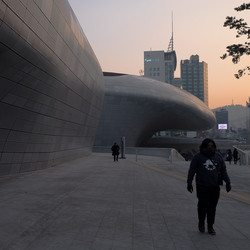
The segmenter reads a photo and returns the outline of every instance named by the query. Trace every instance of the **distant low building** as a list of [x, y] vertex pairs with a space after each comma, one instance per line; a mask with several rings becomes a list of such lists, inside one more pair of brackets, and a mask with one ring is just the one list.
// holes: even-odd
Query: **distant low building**
[[[242, 140], [247, 138], [248, 134], [247, 130], [247, 125], [249, 121], [250, 112], [250, 108], [242, 106], [243, 105], [232, 105], [234, 104], [217, 108], [212, 110], [214, 113], [216, 117], [216, 124], [213, 130], [213, 132], [214, 136], [220, 138], [235, 139]], [[226, 125], [227, 123], [227, 129], [226, 127], [225, 123]]]
[[215, 113], [216, 121], [216, 128], [220, 130], [225, 130], [229, 128], [228, 112], [227, 110], [222, 108], [218, 111], [213, 112]]
[[234, 129], [242, 128], [243, 129], [247, 127], [246, 125], [247, 123], [248, 118], [248, 114], [247, 110], [249, 109], [250, 112], [250, 108], [246, 108], [245, 106], [239, 105], [226, 105], [228, 106], [224, 106], [213, 109], [211, 110], [215, 113], [218, 112], [223, 109], [225, 109], [228, 113], [228, 122], [229, 128], [231, 127]]

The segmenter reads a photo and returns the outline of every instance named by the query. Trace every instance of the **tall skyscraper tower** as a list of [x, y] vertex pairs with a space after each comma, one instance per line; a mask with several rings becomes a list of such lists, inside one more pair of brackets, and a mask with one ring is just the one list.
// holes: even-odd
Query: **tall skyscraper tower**
[[167, 52], [162, 51], [164, 50], [158, 51], [144, 51], [144, 76], [150, 78], [154, 79], [171, 84], [174, 84], [174, 72], [176, 69], [177, 62], [176, 53], [174, 50], [173, 45], [173, 20], [172, 22], [172, 36], [170, 40]]
[[203, 61], [199, 63], [199, 56], [197, 55], [192, 55], [189, 60], [181, 60], [181, 73], [182, 85], [183, 89], [191, 93], [208, 105], [208, 67], [207, 63]]

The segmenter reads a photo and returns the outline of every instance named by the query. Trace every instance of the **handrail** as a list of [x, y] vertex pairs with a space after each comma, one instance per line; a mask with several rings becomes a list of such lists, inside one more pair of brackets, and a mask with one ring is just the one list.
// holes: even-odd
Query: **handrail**
[[233, 148], [236, 148], [238, 150], [239, 156], [239, 161], [240, 165], [249, 165], [250, 161], [250, 145], [233, 145]]
[[242, 144], [237, 144], [239, 145], [234, 145], [233, 147], [244, 151], [249, 150], [250, 150], [250, 145]]

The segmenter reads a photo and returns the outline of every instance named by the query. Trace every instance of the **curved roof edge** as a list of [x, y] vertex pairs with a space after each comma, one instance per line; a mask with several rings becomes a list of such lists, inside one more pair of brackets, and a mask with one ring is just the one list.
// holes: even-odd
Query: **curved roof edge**
[[153, 136], [157, 131], [172, 130], [179, 130], [196, 131], [210, 129], [215, 125], [215, 117], [213, 113], [206, 104], [196, 97], [188, 92], [182, 90], [172, 85], [144, 77], [131, 75], [117, 75], [116, 77], [104, 76], [105, 86], [105, 97], [104, 104], [94, 146], [107, 146], [112, 145], [114, 141], [119, 141], [120, 137], [126, 136], [126, 146], [140, 146]]
[[126, 75], [128, 74], [121, 73], [107, 72], [103, 72], [103, 75], [106, 76], [119, 76]]

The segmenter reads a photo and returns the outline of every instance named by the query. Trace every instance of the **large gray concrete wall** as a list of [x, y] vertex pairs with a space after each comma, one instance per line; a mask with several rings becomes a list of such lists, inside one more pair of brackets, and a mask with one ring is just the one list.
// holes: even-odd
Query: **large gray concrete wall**
[[91, 153], [103, 103], [104, 95], [104, 86], [102, 70], [96, 57], [81, 28], [67, 0], [50, 0], [46, 1], [34, 0], [23, 1], [19, 0], [12, 1], [2, 0], [0, 4], [0, 174], [15, 173], [45, 168], [86, 155]]
[[144, 77], [128, 75], [113, 75], [109, 73], [104, 77], [105, 85], [105, 96], [104, 105], [98, 130], [95, 142], [95, 146], [111, 146], [115, 142], [119, 142], [121, 137], [125, 136], [126, 146], [131, 147], [139, 147], [143, 145], [158, 131], [171, 130], [182, 130], [193, 131], [209, 129], [215, 125], [215, 116], [206, 104], [193, 95], [172, 85]]

